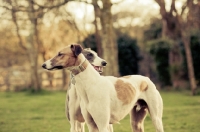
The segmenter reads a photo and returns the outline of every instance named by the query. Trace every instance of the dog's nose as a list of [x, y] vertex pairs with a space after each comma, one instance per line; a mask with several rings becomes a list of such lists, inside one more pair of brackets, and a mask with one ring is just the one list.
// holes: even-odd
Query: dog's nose
[[46, 65], [45, 63], [41, 66], [45, 69], [46, 69]]
[[106, 61], [102, 61], [102, 66], [106, 66], [107, 62]]

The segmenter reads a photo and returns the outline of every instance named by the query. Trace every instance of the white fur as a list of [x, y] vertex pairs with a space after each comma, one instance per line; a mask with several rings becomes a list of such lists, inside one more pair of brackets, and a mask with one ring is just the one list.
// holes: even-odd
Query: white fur
[[[80, 98], [77, 94], [76, 86], [71, 82], [75, 81], [76, 80], [72, 77], [72, 79], [67, 93], [66, 102], [66, 114], [68, 119], [70, 123], [71, 129], [70, 127], [70, 132], [85, 132], [85, 122], [80, 122], [77, 120], [77, 116], [82, 116], [80, 109]], [[90, 49], [86, 49], [86, 50], [94, 55], [94, 61], [90, 63], [95, 66], [102, 66], [102, 62], [104, 61], [105, 63], [105, 60], [104, 60], [97, 55], [97, 53]], [[113, 126], [111, 125], [109, 125], [109, 128], [110, 132], [113, 132]]]
[[97, 53], [91, 50], [89, 51], [94, 54], [95, 58], [93, 62], [91, 64], [95, 65], [96, 66], [102, 66], [102, 61], [106, 61], [104, 60], [97, 55]]
[[[90, 64], [84, 71], [75, 76], [76, 84], [75, 83], [77, 93], [80, 98], [80, 103], [81, 111], [86, 122], [88, 126], [90, 132], [109, 132], [108, 128], [109, 126], [109, 122], [118, 122], [122, 119], [128, 114], [130, 113], [133, 118], [132, 122], [134, 118], [133, 116], [138, 116], [131, 113], [134, 107], [138, 99], [144, 99], [148, 105], [148, 106], [153, 123], [155, 127], [157, 132], [163, 132], [162, 117], [162, 112], [163, 108], [162, 99], [154, 84], [149, 80], [149, 78], [138, 75], [132, 75], [129, 79], [121, 78], [123, 81], [131, 83], [135, 87], [136, 93], [134, 100], [133, 99], [129, 105], [125, 105], [117, 98], [117, 94], [114, 85], [118, 78], [112, 77], [108, 77], [100, 76], [94, 69]], [[148, 89], [144, 92], [140, 92], [140, 85], [142, 81], [146, 81], [148, 85]], [[97, 125], [98, 130], [94, 128], [93, 123]], [[133, 122], [132, 129], [136, 129]], [[94, 122], [91, 121], [91, 118], [93, 118]], [[79, 55], [84, 59], [83, 55]], [[141, 125], [140, 122], [136, 125]], [[72, 105], [68, 107], [73, 107]]]
[[52, 67], [51, 64], [51, 60], [48, 60], [44, 63], [46, 64], [46, 68], [49, 69]]

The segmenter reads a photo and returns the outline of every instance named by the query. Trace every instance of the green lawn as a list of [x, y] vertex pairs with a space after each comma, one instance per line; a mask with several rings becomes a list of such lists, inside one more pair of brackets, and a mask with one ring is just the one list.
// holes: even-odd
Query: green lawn
[[[69, 132], [69, 123], [65, 116], [65, 100], [66, 92], [43, 92], [39, 94], [31, 94], [27, 92], [14, 93], [12, 92], [8, 93], [2, 92], [4, 93], [0, 93], [0, 132]], [[180, 92], [182, 93], [174, 92], [161, 92], [163, 99], [164, 103], [164, 107], [163, 122], [165, 131], [168, 132], [176, 131], [177, 132], [198, 132], [200, 129], [200, 96], [190, 96], [189, 92]], [[115, 132], [130, 132], [131, 130], [129, 120], [128, 116], [118, 124], [114, 125]], [[156, 132], [152, 124], [151, 120], [148, 115], [145, 121], [145, 132]]]

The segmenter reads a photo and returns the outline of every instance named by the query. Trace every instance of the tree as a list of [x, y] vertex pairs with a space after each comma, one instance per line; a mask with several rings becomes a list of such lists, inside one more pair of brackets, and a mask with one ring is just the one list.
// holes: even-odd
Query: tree
[[[20, 44], [21, 48], [25, 50], [28, 56], [29, 60], [31, 73], [30, 78], [31, 76], [31, 82], [30, 87], [34, 88], [37, 91], [41, 89], [41, 85], [40, 78], [38, 72], [38, 59], [39, 53], [44, 52], [44, 47], [39, 37], [39, 22], [47, 11], [51, 10], [55, 8], [58, 8], [68, 2], [68, 0], [54, 1], [48, 2], [50, 1], [45, 1], [41, 2], [45, 5], [41, 5], [37, 3], [39, 1], [35, 0], [28, 0], [23, 2], [25, 3], [20, 3], [19, 1], [15, 0], [10, 0], [8, 1], [4, 1], [4, 5], [0, 7], [2, 7], [7, 10], [10, 11], [12, 18], [17, 30], [16, 31], [19, 41], [19, 46]], [[24, 29], [25, 28], [29, 35], [25, 38], [24, 42], [19, 30]], [[20, 23], [29, 23], [25, 26]]]
[[[172, 0], [171, 7], [169, 11], [168, 12], [165, 8], [166, 5], [164, 0], [155, 0], [158, 4], [160, 7], [160, 13], [162, 17], [163, 23], [163, 36], [166, 36], [174, 40], [178, 39], [178, 37], [181, 37], [181, 39], [184, 44], [184, 46], [186, 54], [188, 71], [189, 78], [191, 90], [193, 95], [195, 94], [196, 86], [197, 88], [195, 81], [194, 70], [193, 65], [191, 52], [190, 45], [190, 34], [191, 28], [195, 28], [196, 27], [191, 23], [195, 21], [194, 19], [190, 20], [189, 18], [194, 17], [199, 14], [195, 14], [195, 15], [191, 13], [195, 5], [198, 6], [199, 1], [196, 5], [194, 2], [194, 0], [187, 0], [186, 3], [183, 4], [182, 10], [180, 14], [178, 12], [175, 5], [176, 0]], [[176, 60], [178, 59], [171, 59], [172, 58], [177, 58], [173, 56], [177, 53], [178, 57], [180, 55], [180, 51], [176, 52], [176, 50], [172, 50], [170, 57], [170, 58], [171, 62], [175, 62], [175, 66], [177, 64], [176, 62], [180, 62]], [[177, 45], [175, 45], [174, 49], [177, 48]], [[187, 9], [190, 11], [186, 12], [186, 10]], [[182, 60], [180, 58], [180, 56], [178, 60]], [[175, 51], [175, 54], [172, 52]]]
[[110, 0], [102, 0], [102, 2], [103, 6], [101, 10], [101, 14], [100, 21], [101, 21], [102, 33], [101, 37], [102, 43], [101, 45], [103, 50], [102, 51], [102, 58], [104, 58], [108, 63], [106, 68], [105, 69], [105, 74], [108, 75], [119, 76], [118, 61], [118, 50], [115, 38], [115, 35], [113, 29], [112, 17], [111, 8], [112, 4]]
[[101, 30], [98, 29], [100, 29], [99, 26], [101, 25], [99, 20], [101, 13], [100, 7], [99, 6], [97, 2], [97, 0], [93, 0], [92, 2], [94, 9], [94, 14], [95, 18], [94, 19], [95, 33], [95, 39], [97, 47], [97, 52], [99, 56], [102, 56], [102, 49], [101, 34], [102, 36]]

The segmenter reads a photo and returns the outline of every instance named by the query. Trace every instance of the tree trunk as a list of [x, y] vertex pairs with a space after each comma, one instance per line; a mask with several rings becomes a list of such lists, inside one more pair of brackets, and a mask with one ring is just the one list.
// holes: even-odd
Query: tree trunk
[[186, 56], [187, 66], [189, 78], [191, 90], [192, 90], [192, 95], [195, 95], [196, 93], [196, 89], [197, 85], [196, 85], [194, 72], [193, 63], [191, 52], [190, 45], [190, 39], [189, 35], [187, 35], [186, 31], [182, 31], [182, 38], [184, 45], [185, 52]]
[[103, 8], [101, 10], [101, 17], [102, 35], [102, 55], [103, 59], [105, 59], [108, 63], [104, 71], [105, 75], [108, 75], [119, 76], [118, 59], [118, 48], [114, 38], [115, 38], [113, 30], [112, 16], [111, 11], [111, 7], [112, 5], [110, 0], [102, 0], [103, 4]]
[[[172, 39], [176, 40], [176, 39], [181, 37], [182, 40], [184, 44], [184, 49], [185, 49], [187, 65], [188, 69], [188, 73], [192, 94], [195, 95], [196, 93], [196, 86], [197, 88], [195, 81], [194, 71], [192, 57], [190, 47], [190, 34], [188, 29], [191, 29], [191, 25], [195, 22], [193, 21], [189, 21], [191, 17], [196, 17], [191, 15], [193, 14], [188, 14], [189, 17], [186, 17], [187, 20], [184, 20], [180, 14], [178, 14], [178, 13], [175, 6], [175, 0], [172, 0], [171, 7], [170, 11], [168, 12], [166, 11], [165, 6], [165, 1], [163, 0], [154, 0], [159, 4], [160, 8], [160, 14], [162, 15], [162, 19], [167, 22], [165, 23], [164, 23], [166, 27], [165, 31], [167, 36], [171, 38]], [[193, 8], [193, 1], [191, 0], [187, 0], [186, 5], [186, 7], [182, 8], [182, 12], [184, 12], [184, 9], [188, 8], [189, 10], [188, 12], [190, 13]], [[171, 53], [171, 58], [177, 57], [172, 54]], [[175, 60], [175, 66], [177, 60]], [[179, 50], [177, 53], [180, 52]], [[178, 69], [179, 71], [181, 70], [179, 69]], [[177, 75], [178, 74], [174, 75], [177, 76]], [[175, 12], [175, 16], [174, 14]], [[172, 50], [174, 50], [173, 48]], [[176, 48], [175, 50], [177, 50]]]
[[100, 22], [99, 23], [100, 13], [100, 9], [98, 5], [97, 0], [93, 0], [92, 4], [93, 2], [94, 12], [95, 20], [94, 18], [95, 33], [95, 39], [97, 48], [97, 52], [100, 57], [102, 57], [102, 51], [101, 36], [100, 38], [101, 34], [99, 29], [101, 28], [99, 28]]
[[183, 80], [182, 75], [183, 77], [183, 71], [182, 73], [183, 68], [182, 67], [183, 61], [182, 57], [183, 59], [180, 48], [177, 43], [174, 43], [173, 47], [170, 49], [169, 53], [169, 57], [170, 71], [171, 81], [174, 89], [175, 88], [179, 88], [183, 85], [181, 83]]
[[36, 19], [34, 15], [34, 13], [33, 0], [29, 0], [29, 10], [28, 14], [30, 22], [29, 36], [27, 38], [27, 50], [29, 57], [29, 59], [31, 67], [31, 84], [33, 88], [37, 91], [39, 91], [41, 89], [41, 85], [39, 80], [38, 69], [38, 51], [37, 47], [38, 48], [35, 44], [35, 36], [36, 32], [34, 31], [38, 30], [36, 28]]

